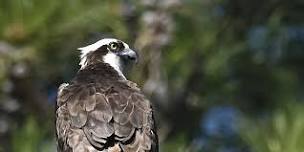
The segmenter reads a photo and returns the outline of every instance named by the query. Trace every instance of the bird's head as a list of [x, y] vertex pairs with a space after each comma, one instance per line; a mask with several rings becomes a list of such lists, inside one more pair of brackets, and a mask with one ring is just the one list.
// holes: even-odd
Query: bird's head
[[100, 40], [93, 44], [80, 48], [77, 49], [81, 51], [79, 66], [80, 64], [81, 68], [82, 69], [91, 64], [101, 63], [99, 62], [107, 63], [112, 66], [115, 70], [121, 73], [125, 70], [124, 68], [128, 65], [133, 62], [137, 62], [138, 56], [136, 52], [129, 48], [128, 44], [127, 44], [120, 40], [112, 38], [106, 38]]

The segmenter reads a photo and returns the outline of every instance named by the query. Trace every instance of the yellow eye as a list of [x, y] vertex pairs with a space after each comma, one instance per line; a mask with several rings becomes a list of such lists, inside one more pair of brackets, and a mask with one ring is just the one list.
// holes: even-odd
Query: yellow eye
[[111, 43], [110, 46], [111, 50], [116, 50], [118, 47], [116, 43]]

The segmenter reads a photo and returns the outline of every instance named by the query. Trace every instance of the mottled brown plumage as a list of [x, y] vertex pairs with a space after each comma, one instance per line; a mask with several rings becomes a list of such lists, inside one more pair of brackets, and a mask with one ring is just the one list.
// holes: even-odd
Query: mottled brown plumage
[[151, 105], [136, 85], [136, 84], [121, 77], [118, 74], [109, 64], [105, 63], [97, 57], [104, 55], [107, 50], [100, 50], [88, 55], [88, 65], [79, 71], [73, 80], [68, 84], [63, 84], [59, 87], [56, 110], [56, 129], [58, 144], [58, 152], [95, 152], [99, 151], [110, 152], [154, 152], [158, 151], [158, 145]]

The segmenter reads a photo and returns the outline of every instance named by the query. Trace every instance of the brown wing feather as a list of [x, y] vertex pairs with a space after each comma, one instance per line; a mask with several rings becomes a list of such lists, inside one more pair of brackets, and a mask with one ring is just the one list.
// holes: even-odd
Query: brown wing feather
[[[91, 84], [84, 86], [77, 86], [73, 85], [63, 88], [59, 93], [57, 103], [59, 107], [57, 110], [57, 118], [60, 114], [63, 120], [57, 119], [56, 124], [58, 137], [72, 149], [85, 149], [85, 151], [89, 151], [106, 149], [118, 144], [124, 152], [147, 151], [154, 151], [152, 147], [158, 141], [155, 141], [156, 135], [153, 129], [154, 125], [151, 107], [149, 101], [141, 94], [139, 89], [132, 83], [127, 84], [125, 83], [120, 83], [106, 89], [97, 84]], [[65, 126], [64, 132], [61, 128]]]

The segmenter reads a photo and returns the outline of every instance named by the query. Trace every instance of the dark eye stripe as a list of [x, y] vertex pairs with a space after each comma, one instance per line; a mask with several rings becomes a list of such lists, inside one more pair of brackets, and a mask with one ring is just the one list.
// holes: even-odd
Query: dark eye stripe
[[122, 42], [120, 41], [118, 41], [117, 44], [120, 51], [122, 51], [124, 48], [124, 46]]
[[[112, 51], [114, 52], [118, 52], [124, 50], [125, 47], [124, 46], [122, 42], [121, 41], [117, 41], [117, 42], [113, 42], [108, 45], [108, 49]], [[117, 49], [113, 50], [111, 49], [111, 45], [114, 43], [115, 43], [117, 47]]]

